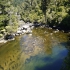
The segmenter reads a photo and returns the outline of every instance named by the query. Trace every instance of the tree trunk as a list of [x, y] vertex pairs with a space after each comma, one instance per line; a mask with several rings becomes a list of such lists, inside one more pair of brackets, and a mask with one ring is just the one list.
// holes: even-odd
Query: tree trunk
[[47, 20], [46, 11], [44, 12], [45, 22], [47, 25]]
[[33, 3], [33, 0], [31, 0], [31, 7]]

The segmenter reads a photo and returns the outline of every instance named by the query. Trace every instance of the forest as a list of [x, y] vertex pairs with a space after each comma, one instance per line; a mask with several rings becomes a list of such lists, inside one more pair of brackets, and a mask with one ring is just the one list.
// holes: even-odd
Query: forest
[[26, 22], [27, 21], [34, 23], [34, 22], [46, 24], [50, 26], [50, 27], [57, 28], [61, 30], [70, 31], [70, 0], [0, 0], [0, 36], [1, 38], [4, 34], [9, 33], [17, 32], [16, 31], [17, 29], [20, 24], [19, 23], [20, 20], [22, 20]]

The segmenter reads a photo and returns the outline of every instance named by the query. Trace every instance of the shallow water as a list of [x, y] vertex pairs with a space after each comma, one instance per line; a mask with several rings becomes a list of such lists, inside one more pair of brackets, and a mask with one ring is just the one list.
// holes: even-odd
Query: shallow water
[[70, 51], [66, 48], [67, 46], [67, 34], [60, 32], [55, 33], [54, 30], [52, 30], [45, 28], [37, 28], [33, 29], [33, 30], [32, 34], [26, 34], [19, 37], [16, 37], [16, 40], [8, 42], [5, 44], [0, 44], [0, 70], [66, 70], [64, 69], [65, 63], [65, 61], [69, 61], [67, 59], [69, 52]]

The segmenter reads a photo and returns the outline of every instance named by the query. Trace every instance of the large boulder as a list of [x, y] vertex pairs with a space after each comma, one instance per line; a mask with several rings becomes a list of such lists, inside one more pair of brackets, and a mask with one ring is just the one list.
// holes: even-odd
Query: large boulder
[[3, 38], [6, 40], [13, 39], [14, 37], [14, 35], [9, 34], [8, 36], [8, 34]]

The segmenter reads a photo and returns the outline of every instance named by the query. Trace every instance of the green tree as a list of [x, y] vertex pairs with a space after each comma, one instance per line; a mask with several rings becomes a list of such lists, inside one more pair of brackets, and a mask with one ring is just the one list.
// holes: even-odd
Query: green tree
[[6, 25], [7, 27], [8, 19], [8, 13], [5, 9], [5, 8], [9, 8], [12, 0], [8, 1], [10, 0], [0, 0], [0, 29], [3, 29]]
[[47, 23], [46, 11], [48, 7], [50, 0], [41, 0], [41, 9], [45, 17], [45, 23]]
[[20, 15], [17, 15], [18, 9], [17, 11], [17, 7], [16, 9], [12, 4], [13, 0], [8, 1], [10, 0], [0, 0], [0, 30], [6, 29], [7, 32], [11, 33], [16, 31], [18, 26], [18, 16]]

